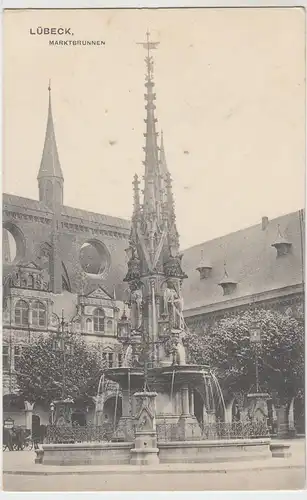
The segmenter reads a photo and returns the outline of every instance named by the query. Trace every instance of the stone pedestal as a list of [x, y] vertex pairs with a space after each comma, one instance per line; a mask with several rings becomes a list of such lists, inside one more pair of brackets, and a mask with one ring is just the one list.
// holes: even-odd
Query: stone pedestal
[[278, 406], [280, 407], [276, 407], [277, 427], [277, 437], [280, 438], [284, 438], [289, 436], [289, 430], [288, 419], [287, 410], [286, 406]]
[[34, 404], [27, 401], [24, 402], [25, 408], [25, 421], [26, 429], [30, 429], [32, 433], [32, 419]]
[[188, 440], [199, 439], [201, 436], [201, 429], [197, 420], [195, 416], [182, 414], [179, 418], [178, 425], [178, 433], [177, 437], [180, 441], [184, 441]]
[[135, 447], [131, 451], [131, 456], [130, 463], [133, 465], [151, 465], [159, 463], [157, 443], [156, 421], [155, 416], [156, 415], [155, 400], [157, 393], [151, 392], [140, 392], [134, 394], [136, 405], [136, 411], [137, 419], [135, 425]]
[[55, 425], [59, 426], [68, 425], [72, 425], [72, 421], [71, 419], [73, 411], [74, 401], [69, 398], [68, 398], [64, 400], [62, 400], [54, 401], [55, 409]]
[[119, 420], [116, 430], [114, 434], [113, 440], [116, 441], [132, 442], [133, 441], [135, 436], [134, 427], [134, 421], [133, 417], [129, 416], [122, 416]]
[[267, 424], [268, 414], [268, 409], [267, 402], [270, 398], [270, 395], [267, 393], [263, 393], [257, 392], [255, 393], [251, 393], [247, 395], [248, 405], [248, 414], [251, 416], [252, 420], [256, 420], [263, 421]]

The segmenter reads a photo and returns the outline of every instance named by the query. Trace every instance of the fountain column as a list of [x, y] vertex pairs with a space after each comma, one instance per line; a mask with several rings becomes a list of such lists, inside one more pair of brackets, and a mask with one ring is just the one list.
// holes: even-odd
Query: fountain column
[[125, 389], [127, 390], [122, 390], [122, 416], [125, 417], [129, 417], [130, 415], [130, 403], [129, 390]]
[[186, 385], [182, 386], [182, 415], [187, 416], [190, 414], [189, 409], [189, 388], [188, 384], [184, 384]]
[[193, 417], [194, 413], [194, 392], [193, 388], [190, 388], [189, 397], [189, 412]]

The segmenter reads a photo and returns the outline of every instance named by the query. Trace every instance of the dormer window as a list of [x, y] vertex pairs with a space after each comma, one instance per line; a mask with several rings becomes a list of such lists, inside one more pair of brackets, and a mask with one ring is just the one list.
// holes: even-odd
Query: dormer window
[[198, 271], [199, 271], [201, 281], [203, 279], [207, 279], [210, 275], [211, 274], [212, 266], [209, 260], [204, 258], [204, 253], [205, 252], [201, 251], [201, 259], [197, 268], [195, 269]]
[[231, 278], [230, 278], [225, 265], [224, 272], [224, 276], [223, 278], [219, 284], [219, 286], [221, 286], [223, 290], [223, 294], [225, 295], [229, 295], [233, 293], [236, 290], [238, 282]]
[[275, 247], [277, 251], [277, 257], [280, 257], [286, 255], [290, 252], [292, 245], [292, 243], [287, 240], [281, 232], [280, 227], [280, 225], [278, 225], [278, 232], [277, 237], [275, 241], [271, 246]]

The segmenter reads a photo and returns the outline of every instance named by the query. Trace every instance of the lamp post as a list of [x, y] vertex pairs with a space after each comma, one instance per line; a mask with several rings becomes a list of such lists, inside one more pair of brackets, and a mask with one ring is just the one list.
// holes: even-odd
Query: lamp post
[[256, 393], [259, 393], [259, 367], [258, 363], [259, 357], [259, 349], [261, 345], [261, 329], [258, 323], [252, 323], [251, 327], [250, 328], [250, 341], [251, 345], [253, 345], [255, 353], [255, 365], [256, 387]]
[[55, 409], [55, 405], [52, 401], [50, 404], [50, 409], [51, 421], [51, 425], [54, 425], [54, 419]]

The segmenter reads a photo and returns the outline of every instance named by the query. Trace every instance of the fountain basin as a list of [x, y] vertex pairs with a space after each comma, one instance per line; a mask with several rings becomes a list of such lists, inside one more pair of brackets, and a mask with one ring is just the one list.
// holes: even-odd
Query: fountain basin
[[270, 438], [256, 438], [254, 439], [205, 440], [197, 441], [161, 442], [159, 442], [159, 459], [161, 464], [165, 463], [212, 463], [238, 461], [259, 460], [272, 458], [272, 454], [270, 450]]
[[140, 367], [133, 368], [129, 367], [119, 367], [115, 368], [110, 368], [104, 371], [106, 378], [118, 383], [122, 388], [132, 388], [141, 389], [144, 384], [144, 369]]
[[[173, 463], [211, 463], [268, 459], [272, 457], [270, 449], [271, 438], [254, 438], [252, 439], [241, 439], [213, 440], [164, 442], [162, 441], [158, 443], [159, 453], [159, 462], [162, 464]], [[135, 454], [134, 442], [126, 442], [124, 443], [86, 443], [64, 444], [44, 444], [42, 463], [46, 465], [113, 465], [130, 464], [131, 459]]]
[[162, 378], [169, 383], [171, 383], [172, 378], [176, 384], [184, 384], [190, 381], [197, 385], [204, 383], [204, 376], [210, 376], [210, 371], [209, 366], [205, 365], [174, 365], [172, 366], [155, 368], [149, 371], [149, 379], [151, 375], [155, 378]]
[[133, 442], [117, 443], [102, 442], [98, 443], [91, 442], [89, 443], [57, 444], [46, 444], [42, 445], [43, 453], [42, 463], [48, 465], [115, 465], [130, 464], [130, 451], [134, 445]]

